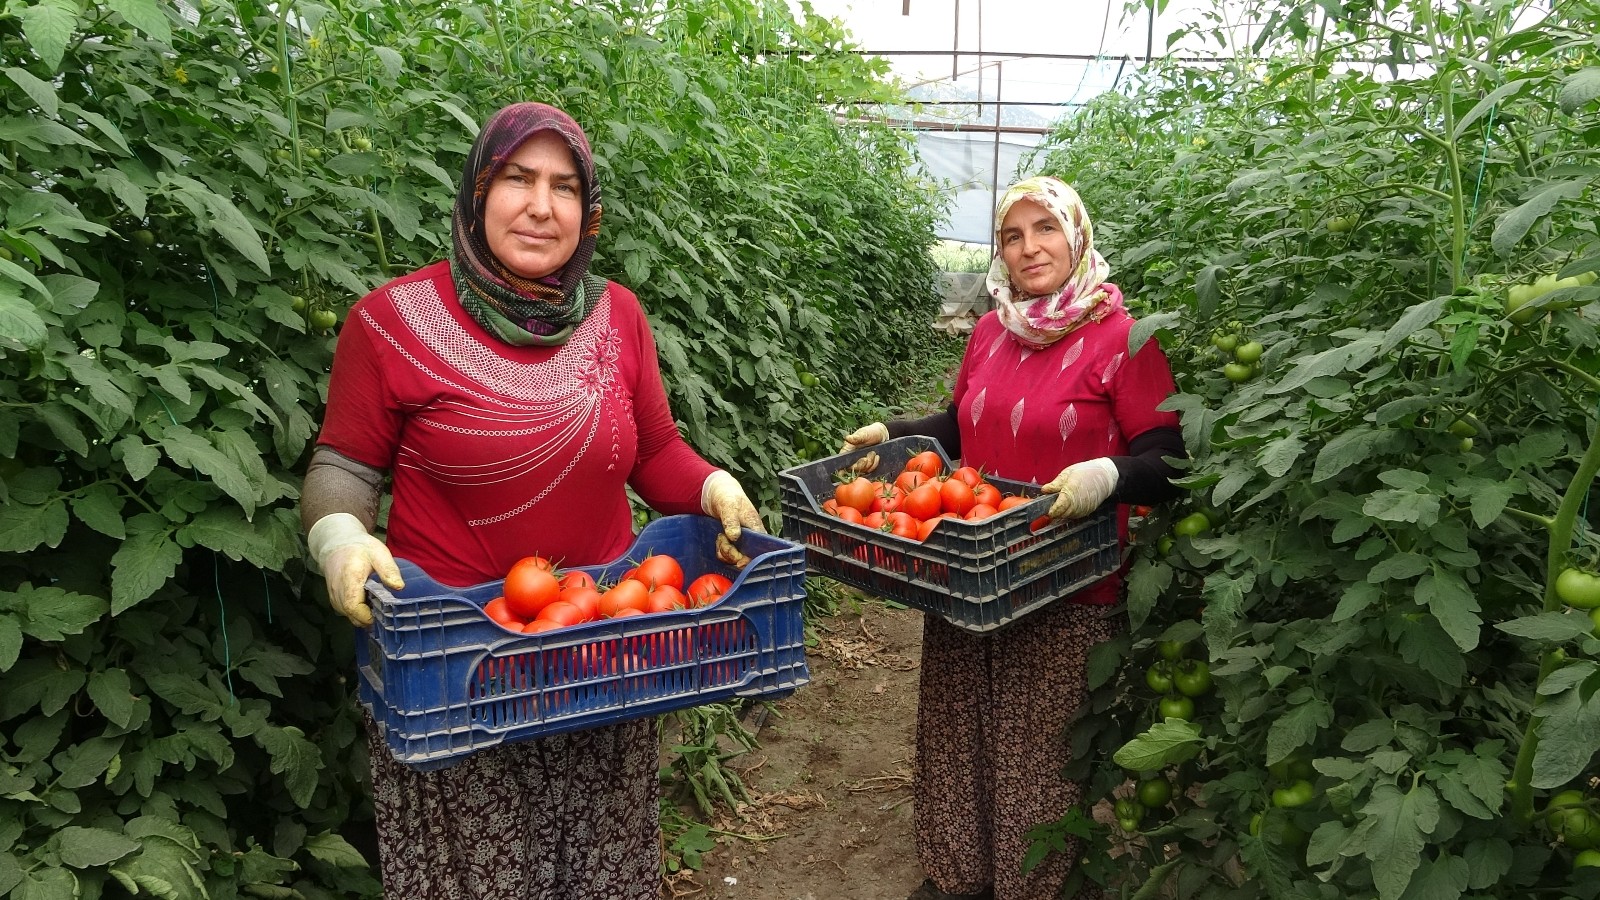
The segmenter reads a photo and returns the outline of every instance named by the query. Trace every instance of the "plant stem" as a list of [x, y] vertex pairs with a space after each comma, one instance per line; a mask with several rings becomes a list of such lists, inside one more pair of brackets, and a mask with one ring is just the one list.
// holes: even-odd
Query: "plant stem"
[[[1590, 444], [1566, 490], [1554, 521], [1550, 527], [1546, 563], [1546, 576], [1542, 607], [1544, 612], [1557, 612], [1563, 607], [1555, 591], [1555, 580], [1564, 564], [1577, 516], [1600, 469], [1600, 441], [1591, 436]], [[1544, 652], [1527, 722], [1510, 783], [1511, 810], [1516, 821], [1526, 824], [1532, 821], [1532, 767], [1538, 744], [1537, 712], [1545, 698], [1537, 689], [1560, 665], [1554, 650]]]

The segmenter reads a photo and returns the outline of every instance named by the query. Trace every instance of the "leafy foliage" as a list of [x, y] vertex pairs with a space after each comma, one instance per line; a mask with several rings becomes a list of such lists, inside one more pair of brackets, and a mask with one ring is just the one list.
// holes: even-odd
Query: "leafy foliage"
[[[353, 699], [349, 628], [329, 612], [303, 562], [296, 509], [300, 475], [319, 419], [337, 319], [375, 284], [444, 254], [456, 179], [480, 120], [505, 102], [538, 98], [564, 106], [585, 124], [597, 151], [607, 204], [598, 269], [637, 289], [654, 322], [671, 397], [690, 441], [775, 507], [775, 469], [795, 461], [794, 447], [842, 432], [859, 395], [893, 396], [906, 381], [896, 361], [937, 349], [930, 323], [938, 304], [929, 254], [935, 193], [908, 173], [909, 145], [883, 128], [841, 128], [819, 103], [882, 95], [882, 67], [848, 52], [835, 25], [744, 2], [474, 5], [343, 0], [319, 4], [46, 1], [0, 4], [0, 725], [7, 736], [0, 762], [0, 895], [93, 896], [116, 890], [165, 896], [358, 896], [378, 890], [357, 844], [367, 821], [363, 727]], [[821, 374], [816, 391], [801, 385], [801, 371]]]
[[[1252, 3], [1244, 19], [1267, 24], [1254, 49], [1274, 55], [1217, 67], [1157, 70], [1130, 99], [1104, 97], [1054, 135], [1042, 168], [1075, 183], [1095, 214], [1112, 269], [1172, 358], [1191, 463], [1186, 501], [1149, 524], [1129, 582], [1133, 630], [1076, 735], [1078, 746], [1152, 758], [1173, 725], [1153, 725], [1143, 675], [1157, 640], [1180, 639], [1211, 662], [1218, 692], [1198, 702], [1199, 757], [1176, 765], [1188, 795], [1148, 825], [1131, 883], [1170, 879], [1178, 897], [1508, 898], [1563, 891], [1594, 897], [1594, 882], [1535, 816], [1531, 791], [1586, 784], [1600, 740], [1590, 712], [1598, 650], [1589, 617], [1554, 603], [1549, 585], [1564, 564], [1591, 565], [1596, 541], [1580, 515], [1590, 485], [1597, 396], [1594, 298], [1578, 288], [1519, 319], [1506, 316], [1508, 289], [1542, 274], [1574, 275], [1596, 269], [1593, 67], [1596, 6], [1352, 1], [1326, 4]], [[1272, 792], [1305, 777], [1317, 799], [1290, 809], [1271, 805]], [[1212, 524], [1200, 534], [1156, 540], [1171, 522], [1199, 510]], [[1119, 789], [1128, 773], [1108, 764], [1093, 772], [1098, 797]], [[1252, 340], [1265, 348], [1255, 369], [1232, 347]], [[1213, 36], [1229, 41], [1219, 14]]]

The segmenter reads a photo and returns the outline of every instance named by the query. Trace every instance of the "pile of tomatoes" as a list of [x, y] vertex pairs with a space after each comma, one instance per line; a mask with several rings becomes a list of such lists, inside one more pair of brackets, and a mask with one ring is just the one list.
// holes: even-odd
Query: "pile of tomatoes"
[[523, 558], [511, 567], [504, 582], [503, 593], [486, 604], [483, 611], [493, 620], [510, 631], [537, 633], [598, 620], [710, 606], [732, 587], [731, 579], [717, 573], [706, 573], [685, 584], [685, 571], [675, 558], [666, 554], [652, 554], [642, 560], [613, 585], [602, 589], [587, 572], [577, 569], [562, 571], [552, 561], [536, 555]]
[[915, 454], [892, 480], [859, 476], [849, 477], [836, 486], [833, 496], [822, 504], [823, 511], [843, 520], [917, 541], [925, 541], [940, 522], [946, 519], [981, 521], [1029, 501], [1029, 497], [1003, 494], [1001, 490], [987, 481], [978, 469], [965, 465], [945, 475], [943, 459], [932, 450]]

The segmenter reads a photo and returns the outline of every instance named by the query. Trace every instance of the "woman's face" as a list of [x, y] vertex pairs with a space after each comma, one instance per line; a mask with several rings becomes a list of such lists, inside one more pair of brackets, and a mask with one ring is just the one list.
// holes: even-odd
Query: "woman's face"
[[1028, 296], [1038, 296], [1053, 293], [1065, 284], [1076, 262], [1067, 238], [1055, 216], [1043, 206], [1030, 199], [1022, 199], [1013, 204], [1002, 221], [999, 236], [1002, 257], [1008, 269], [1014, 288]]
[[486, 244], [500, 262], [513, 273], [531, 279], [551, 275], [562, 268], [577, 248], [584, 209], [581, 179], [572, 152], [561, 137], [550, 131], [537, 132], [514, 151], [489, 186], [485, 202], [484, 223]]

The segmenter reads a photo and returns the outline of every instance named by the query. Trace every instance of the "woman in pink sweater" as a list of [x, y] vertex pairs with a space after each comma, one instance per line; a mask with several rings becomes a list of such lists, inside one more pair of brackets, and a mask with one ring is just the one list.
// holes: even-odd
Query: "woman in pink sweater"
[[[1081, 518], [1105, 503], [1154, 504], [1173, 496], [1171, 457], [1186, 457], [1176, 414], [1157, 408], [1176, 389], [1166, 358], [1153, 339], [1132, 353], [1128, 345], [1133, 321], [1093, 241], [1090, 220], [1074, 189], [1053, 177], [1032, 177], [1009, 188], [996, 213], [997, 254], [987, 278], [996, 309], [979, 320], [970, 338], [948, 409], [923, 419], [873, 423], [846, 437], [845, 451], [910, 434], [935, 436], [951, 457], [1000, 477], [1036, 483], [1059, 495], [1049, 515]], [[1080, 852], [1079, 841], [1022, 874], [1030, 828], [1058, 819], [1081, 801], [1081, 787], [1060, 775], [1070, 756], [1065, 731], [1087, 693], [1085, 664], [1090, 648], [1122, 631], [1119, 576], [1115, 575], [986, 635], [972, 635], [932, 615], [925, 618], [917, 727], [914, 829], [918, 857], [928, 878], [910, 899], [977, 898], [1044, 900], [1057, 897]]]
[[[601, 217], [600, 192], [588, 142], [577, 122], [551, 106], [525, 102], [502, 109], [486, 123], [468, 156], [453, 215], [451, 257], [383, 285], [354, 305], [338, 341], [323, 425], [304, 485], [301, 508], [310, 550], [327, 578], [331, 605], [359, 628], [372, 623], [363, 584], [374, 573], [392, 588], [402, 587], [393, 557], [409, 558], [442, 584], [464, 586], [501, 578], [516, 560], [534, 553], [570, 566], [606, 563], [624, 553], [634, 537], [626, 486], [660, 512], [713, 514], [725, 525], [718, 546], [731, 558], [742, 527], [762, 530], [758, 514], [734, 478], [703, 460], [683, 441], [671, 416], [647, 319], [632, 291], [589, 273]], [[397, 763], [369, 718], [369, 746], [385, 895], [450, 900], [610, 898], [654, 900], [660, 883], [656, 723], [647, 719], [483, 750], [442, 771], [417, 772]], [[384, 541], [371, 536], [386, 476], [392, 498]]]

